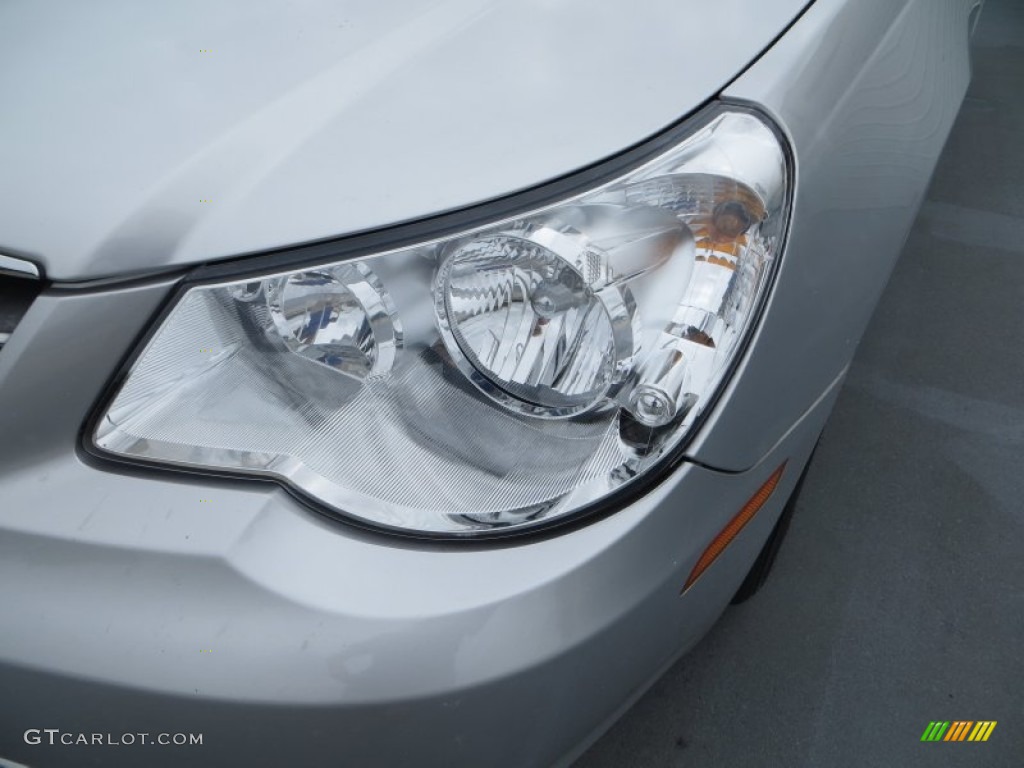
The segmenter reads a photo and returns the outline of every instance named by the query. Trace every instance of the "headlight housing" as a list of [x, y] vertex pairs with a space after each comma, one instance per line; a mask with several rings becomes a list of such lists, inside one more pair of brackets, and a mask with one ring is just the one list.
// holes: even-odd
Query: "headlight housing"
[[136, 355], [91, 435], [99, 453], [149, 463], [275, 478], [320, 507], [366, 525], [432, 536], [494, 535], [566, 521], [653, 472], [676, 455], [726, 379], [769, 288], [788, 222], [789, 159], [778, 133], [752, 109], [717, 105], [687, 123], [679, 141], [610, 181], [517, 216], [382, 253], [318, 263], [263, 275], [187, 286]]

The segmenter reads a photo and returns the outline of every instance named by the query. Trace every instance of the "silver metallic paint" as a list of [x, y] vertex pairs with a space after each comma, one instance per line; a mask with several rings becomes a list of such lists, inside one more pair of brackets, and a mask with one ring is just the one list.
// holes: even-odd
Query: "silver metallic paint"
[[[58, 3], [41, 19], [38, 4], [13, 1], [0, 4], [0, 101], [6, 105], [0, 148], [0, 246], [36, 255], [52, 279], [71, 280], [190, 264], [380, 227], [501, 196], [596, 162], [658, 132], [710, 98], [762, 51], [808, 0], [717, 0], [700, 6], [699, 23], [673, 0], [592, 3], [587, 0], [439, 0], [341, 4], [327, 0], [264, 3], [185, 0], [167, 4], [106, 0], [102, 3]], [[711, 30], [716, 40], [714, 54], [695, 57]]]
[[738, 470], [752, 466], [828, 382], [849, 364], [907, 236], [970, 79], [967, 23], [978, 0], [855, 0], [818, 0], [761, 60], [723, 93], [728, 98], [757, 101], [788, 131], [797, 162], [794, 207], [789, 244], [767, 310], [746, 359], [705, 430], [687, 451], [690, 457], [723, 469]]
[[[206, 733], [206, 746], [189, 757], [213, 764], [243, 755], [249, 764], [272, 764], [299, 750], [306, 764], [437, 765], [546, 765], [578, 745], [657, 669], [697, 640], [722, 610], [771, 527], [832, 405], [833, 389], [759, 467], [739, 477], [688, 465], [636, 505], [568, 534], [499, 547], [427, 546], [368, 536], [308, 513], [275, 486], [219, 483], [166, 475], [110, 475], [61, 453], [5, 474], [0, 584], [19, 586], [4, 595], [5, 631], [0, 650], [0, 675], [18, 694], [0, 703], [0, 722], [35, 723], [43, 719], [83, 730], [188, 728]], [[784, 458], [793, 465], [772, 500], [714, 567], [682, 598], [678, 592], [704, 546]], [[256, 737], [252, 723], [272, 728], [291, 722], [298, 743]], [[73, 764], [76, 754], [59, 748], [45, 751], [47, 764]], [[181, 755], [145, 753], [148, 765], [176, 764]], [[36, 753], [6, 742], [6, 753], [32, 763]], [[132, 765], [138, 755], [122, 750], [103, 759]], [[55, 496], [75, 502], [54, 507]], [[80, 302], [81, 316], [95, 315]]]
[[[366, 534], [312, 514], [274, 485], [99, 468], [74, 450], [79, 430], [107, 379], [170, 288], [170, 281], [86, 293], [48, 292], [31, 307], [0, 356], [0, 629], [0, 753], [30, 764], [77, 765], [84, 755], [72, 749], [29, 747], [19, 741], [23, 728], [194, 730], [209, 733], [205, 746], [187, 754], [192, 763], [304, 764], [525, 766], [567, 762], [655, 674], [700, 636], [719, 615], [761, 547], [831, 408], [843, 372], [905, 233], [966, 84], [966, 22], [971, 3], [959, 0], [822, 0], [726, 95], [765, 103], [793, 138], [798, 169], [797, 212], [779, 284], [748, 358], [693, 449], [696, 456], [738, 475], [685, 463], [669, 480], [618, 513], [561, 535], [481, 547], [417, 544]], [[116, 80], [118, 116], [138, 120], [105, 154], [125, 178], [89, 199], [78, 184], [102, 170], [95, 151], [102, 120], [83, 117], [84, 158], [67, 155], [70, 189], [57, 188], [47, 204], [42, 186], [31, 186], [33, 203], [6, 209], [0, 239], [15, 232], [18, 248], [49, 254], [43, 265], [61, 277], [97, 275], [243, 250], [248, 235], [238, 222], [258, 219], [252, 247], [317, 236], [311, 219], [300, 215], [292, 228], [262, 223], [276, 203], [257, 201], [247, 180], [226, 213], [178, 220], [148, 240], [148, 218], [185, 176], [168, 175], [137, 202], [120, 200], [114, 192], [141, 191], [202, 144], [198, 130], [165, 156], [144, 158], [130, 171], [130, 154], [113, 149], [148, 119], [128, 109], [142, 98], [134, 79]], [[404, 190], [384, 213], [385, 185], [374, 187], [336, 223], [350, 228], [508, 191], [612, 152], [696, 105], [721, 77], [697, 77], [688, 91], [682, 76], [661, 81], [668, 91], [633, 89], [644, 116], [568, 148], [564, 133], [540, 142], [543, 168], [524, 154], [498, 158], [502, 173], [452, 175], [429, 200]], [[705, 545], [783, 460], [791, 462], [775, 495], [690, 592], [678, 592]], [[327, 188], [308, 163], [337, 161], [321, 142], [308, 141], [306, 165], [291, 165], [263, 189], [295, 187], [292, 174], [309, 173], [319, 195]], [[204, 129], [217, 135], [263, 96], [235, 93]], [[362, 97], [357, 109], [372, 124], [403, 78], [396, 77]], [[506, 136], [484, 136], [462, 168], [499, 154]], [[59, 229], [48, 218], [73, 209], [72, 200], [85, 200], [81, 218]], [[147, 750], [147, 765], [180, 765], [181, 753]], [[138, 765], [139, 751], [104, 751], [107, 764]], [[452, 147], [431, 130], [440, 163], [452, 162]], [[565, 59], [555, 69], [563, 84], [580, 72]], [[111, 52], [100, 68], [123, 66]], [[40, 135], [39, 152], [58, 128]], [[432, 92], [416, 102], [429, 111]], [[418, 178], [425, 166], [402, 168]], [[370, 152], [361, 167], [379, 164]]]

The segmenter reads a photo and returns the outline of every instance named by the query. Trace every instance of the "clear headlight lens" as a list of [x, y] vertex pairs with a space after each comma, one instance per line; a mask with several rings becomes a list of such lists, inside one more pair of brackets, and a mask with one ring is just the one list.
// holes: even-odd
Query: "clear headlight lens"
[[750, 111], [717, 107], [704, 114], [684, 141], [619, 179], [545, 208], [458, 235], [368, 257], [188, 289], [145, 345], [94, 432], [95, 446], [115, 455], [181, 466], [273, 476], [339, 514], [380, 526], [427, 534], [479, 534], [560, 521], [649, 471], [682, 442], [723, 381], [769, 282], [788, 217], [787, 162], [776, 133]]
[[390, 370], [401, 338], [399, 321], [387, 294], [373, 273], [363, 263], [351, 263], [325, 269], [294, 273], [266, 283], [244, 283], [240, 290], [253, 292], [253, 300], [257, 300], [265, 288], [267, 309], [279, 337], [290, 350], [304, 357], [358, 378], [384, 374]]

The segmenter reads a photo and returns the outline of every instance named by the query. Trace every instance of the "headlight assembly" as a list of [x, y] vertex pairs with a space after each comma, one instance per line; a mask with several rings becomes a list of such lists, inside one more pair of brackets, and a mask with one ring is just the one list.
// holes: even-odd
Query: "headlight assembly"
[[750, 110], [715, 106], [697, 118], [680, 142], [614, 180], [520, 216], [396, 250], [254, 277], [187, 287], [135, 358], [92, 434], [99, 453], [150, 463], [272, 477], [329, 511], [378, 527], [425, 535], [487, 535], [564, 521], [649, 473], [676, 452], [721, 387], [769, 287], [788, 218], [788, 162], [777, 133]]

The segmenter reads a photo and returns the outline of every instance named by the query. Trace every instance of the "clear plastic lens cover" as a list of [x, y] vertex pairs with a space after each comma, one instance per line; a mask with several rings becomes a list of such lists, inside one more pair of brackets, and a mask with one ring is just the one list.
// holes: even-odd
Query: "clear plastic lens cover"
[[577, 512], [644, 474], [680, 446], [721, 385], [768, 285], [787, 221], [787, 162], [775, 133], [751, 112], [717, 107], [704, 116], [685, 140], [625, 176], [557, 204], [457, 236], [354, 260], [322, 264], [263, 277], [189, 288], [151, 336], [95, 430], [94, 443], [107, 453], [165, 464], [271, 476], [341, 515], [379, 526], [426, 534], [482, 534], [548, 523]]

